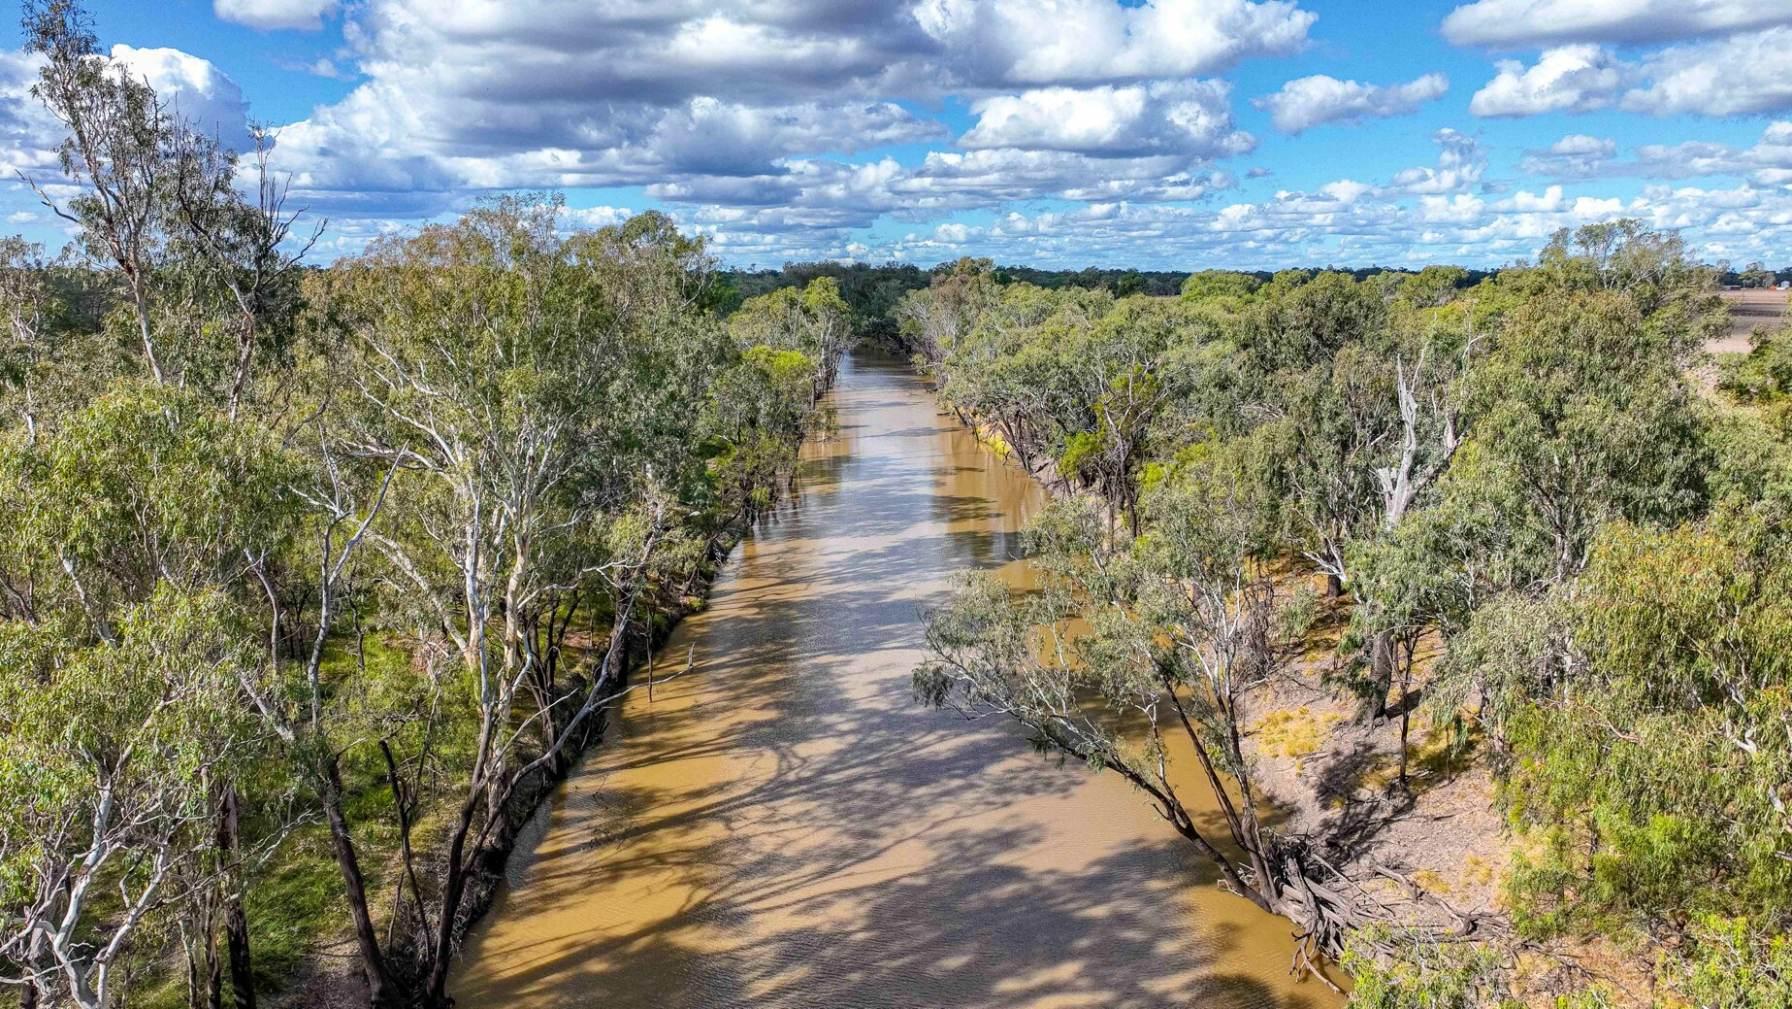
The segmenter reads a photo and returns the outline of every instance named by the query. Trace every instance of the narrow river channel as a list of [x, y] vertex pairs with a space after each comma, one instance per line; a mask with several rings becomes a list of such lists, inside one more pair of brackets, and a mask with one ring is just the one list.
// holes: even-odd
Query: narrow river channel
[[685, 621], [662, 650], [657, 677], [691, 671], [628, 695], [608, 737], [573, 775], [512, 860], [509, 885], [466, 948], [453, 991], [464, 1009], [708, 1009], [712, 1007], [1028, 1007], [1157, 1007], [1326, 1009], [1339, 1001], [1320, 985], [1289, 978], [1289, 926], [1213, 886], [1212, 875], [1122, 779], [1041, 759], [1009, 726], [923, 709], [911, 702], [910, 673], [920, 655], [922, 609], [942, 595], [954, 571], [985, 565], [1021, 578], [1017, 532], [1042, 501], [1036, 486], [963, 433], [901, 361], [863, 352], [845, 365], [832, 399], [833, 434], [806, 445], [797, 495], [744, 541], [717, 584], [708, 610]]

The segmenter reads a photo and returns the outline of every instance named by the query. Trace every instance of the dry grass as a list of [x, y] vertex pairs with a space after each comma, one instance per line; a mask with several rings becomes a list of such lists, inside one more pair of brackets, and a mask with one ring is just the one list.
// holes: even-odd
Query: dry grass
[[1307, 758], [1318, 752], [1333, 726], [1342, 720], [1342, 715], [1336, 712], [1313, 713], [1309, 707], [1303, 706], [1296, 709], [1283, 709], [1269, 712], [1253, 726], [1251, 730], [1260, 751], [1294, 760], [1297, 768], [1303, 767]]

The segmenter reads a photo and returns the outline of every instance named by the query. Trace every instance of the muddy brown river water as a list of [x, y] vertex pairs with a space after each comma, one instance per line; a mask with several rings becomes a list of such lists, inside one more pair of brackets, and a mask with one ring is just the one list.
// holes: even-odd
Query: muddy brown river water
[[910, 673], [920, 655], [922, 609], [942, 596], [953, 572], [983, 565], [1023, 578], [1017, 532], [1043, 501], [1036, 485], [963, 432], [900, 361], [862, 353], [846, 364], [834, 393], [832, 434], [806, 444], [797, 494], [744, 541], [715, 587], [709, 609], [684, 621], [663, 649], [657, 677], [690, 671], [627, 695], [607, 737], [562, 788], [511, 861], [509, 884], [466, 947], [452, 990], [464, 1009], [697, 1009], [701, 1007], [1001, 1007], [1158, 1007], [1326, 1009], [1340, 1000], [1319, 985], [1289, 978], [1289, 926], [1215, 887], [1212, 874], [1122, 779], [1041, 759], [1010, 726], [923, 709], [911, 702]]

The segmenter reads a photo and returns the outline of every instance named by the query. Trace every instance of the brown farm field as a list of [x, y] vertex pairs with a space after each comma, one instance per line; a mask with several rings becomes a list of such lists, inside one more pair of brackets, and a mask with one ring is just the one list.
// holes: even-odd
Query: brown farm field
[[1721, 296], [1729, 303], [1731, 312], [1729, 332], [1723, 337], [1709, 342], [1705, 348], [1712, 353], [1744, 353], [1750, 350], [1750, 336], [1757, 327], [1772, 327], [1784, 318], [1788, 303], [1788, 291], [1773, 289], [1725, 290]]

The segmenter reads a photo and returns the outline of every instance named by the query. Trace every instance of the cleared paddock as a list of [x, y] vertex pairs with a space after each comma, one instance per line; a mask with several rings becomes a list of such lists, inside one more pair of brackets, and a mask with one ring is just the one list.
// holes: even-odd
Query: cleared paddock
[[1731, 312], [1729, 334], [1706, 345], [1711, 353], [1746, 352], [1750, 349], [1750, 336], [1757, 327], [1774, 327], [1784, 318], [1788, 303], [1788, 291], [1776, 289], [1748, 289], [1721, 292], [1723, 297], [1729, 304]]

